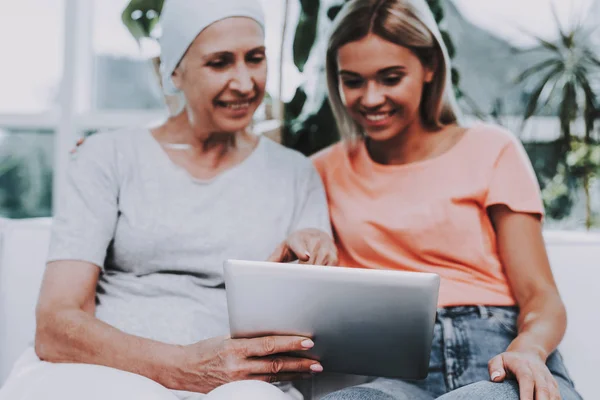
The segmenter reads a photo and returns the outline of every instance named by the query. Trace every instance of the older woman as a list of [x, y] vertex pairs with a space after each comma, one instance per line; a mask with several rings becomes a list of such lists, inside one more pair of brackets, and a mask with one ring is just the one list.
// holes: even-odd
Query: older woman
[[[166, 0], [162, 18], [162, 46], [163, 86], [168, 93], [179, 93], [186, 103], [182, 111], [152, 130], [141, 128], [94, 135], [75, 151], [68, 175], [68, 188], [54, 222], [48, 264], [38, 304], [35, 345], [22, 356], [0, 395], [3, 399], [170, 399], [196, 397], [232, 381], [252, 380], [269, 382], [309, 377], [323, 368], [311, 359], [279, 355], [308, 349], [314, 345], [309, 338], [277, 336], [243, 340], [227, 338], [228, 323], [222, 264], [226, 258], [283, 261], [297, 259], [305, 263], [335, 264], [335, 248], [330, 238], [327, 205], [320, 177], [307, 158], [246, 130], [265, 92], [266, 68], [262, 11], [256, 0]], [[284, 393], [269, 384], [242, 383], [242, 392], [264, 399], [285, 397]], [[235, 398], [236, 386], [220, 389], [208, 398]]]

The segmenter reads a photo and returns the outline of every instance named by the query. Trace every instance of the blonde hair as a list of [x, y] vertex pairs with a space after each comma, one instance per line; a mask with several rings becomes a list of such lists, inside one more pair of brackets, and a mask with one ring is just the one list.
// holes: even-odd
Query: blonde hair
[[338, 50], [345, 44], [360, 40], [371, 33], [393, 43], [411, 50], [419, 59], [424, 66], [434, 69], [433, 80], [424, 86], [423, 93], [419, 110], [426, 126], [436, 128], [458, 122], [460, 113], [455, 98], [451, 82], [451, 68], [448, 53], [432, 13], [424, 0], [352, 0], [345, 4], [334, 21], [327, 48], [326, 67], [329, 102], [342, 135], [349, 139], [356, 139], [363, 136], [362, 129], [349, 115], [343, 103], [340, 92], [337, 59]]

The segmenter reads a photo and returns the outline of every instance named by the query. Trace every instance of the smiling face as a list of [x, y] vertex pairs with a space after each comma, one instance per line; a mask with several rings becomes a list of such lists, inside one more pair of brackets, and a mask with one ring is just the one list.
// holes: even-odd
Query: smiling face
[[195, 124], [200, 124], [206, 130], [216, 132], [236, 132], [245, 128], [251, 123], [253, 115], [264, 97], [267, 73], [267, 67], [264, 43], [264, 36], [261, 26], [251, 18], [231, 17], [214, 23], [201, 32], [190, 46], [179, 65], [175, 70], [172, 76], [173, 83], [185, 96], [189, 113]]
[[416, 55], [409, 49], [387, 41], [374, 34], [370, 34], [360, 40], [350, 42], [340, 47], [337, 54], [337, 61], [340, 96], [350, 116], [361, 126], [368, 137], [376, 141], [385, 141], [391, 139], [420, 119], [420, 107], [424, 84], [432, 81], [434, 72], [429, 68], [424, 66]]

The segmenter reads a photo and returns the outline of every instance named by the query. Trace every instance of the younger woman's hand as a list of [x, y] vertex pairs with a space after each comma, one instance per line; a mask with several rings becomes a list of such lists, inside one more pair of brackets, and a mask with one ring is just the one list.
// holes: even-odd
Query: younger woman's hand
[[490, 360], [488, 366], [490, 377], [493, 382], [501, 382], [508, 378], [514, 378], [518, 381], [520, 394], [520, 400], [560, 400], [561, 396], [559, 390], [558, 384], [547, 367], [543, 359], [539, 356], [533, 353], [520, 352], [516, 351], [507, 351]]

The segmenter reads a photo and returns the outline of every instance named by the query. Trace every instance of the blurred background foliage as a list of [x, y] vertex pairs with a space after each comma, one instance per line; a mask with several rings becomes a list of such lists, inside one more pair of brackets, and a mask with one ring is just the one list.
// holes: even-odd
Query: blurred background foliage
[[[327, 35], [329, 27], [345, 2], [341, 0], [336, 1], [318, 0], [300, 0], [301, 14], [296, 28], [293, 46], [293, 60], [296, 66], [305, 76], [305, 84], [299, 87], [291, 101], [285, 104], [285, 114], [283, 124], [282, 141], [284, 145], [294, 148], [306, 155], [310, 155], [322, 149], [339, 140], [339, 133], [337, 129], [331, 108], [327, 100], [327, 89], [325, 71], [325, 59]], [[438, 24], [442, 23], [444, 17], [443, 0], [427, 0]], [[456, 49], [450, 35], [441, 24], [440, 29], [451, 58], [455, 57]], [[457, 97], [464, 97], [464, 93], [459, 89], [460, 73], [453, 67], [452, 72], [452, 80]], [[311, 68], [305, 68], [309, 61], [313, 62]]]
[[[451, 0], [427, 0], [438, 24], [453, 61], [452, 81], [463, 112], [471, 119], [491, 120], [504, 125], [518, 135], [526, 131], [533, 117], [544, 116], [551, 129], [561, 133], [552, 139], [523, 138], [525, 148], [532, 162], [540, 184], [548, 218], [552, 226], [574, 228], [598, 226], [597, 213], [600, 209], [600, 141], [598, 123], [600, 60], [598, 54], [599, 42], [593, 43], [594, 33], [589, 24], [574, 23], [563, 29], [556, 17], [556, 40], [550, 41], [535, 37], [537, 45], [526, 49], [516, 48], [469, 23], [461, 16]], [[301, 14], [293, 28], [292, 56], [295, 66], [302, 75], [302, 83], [291, 100], [283, 104], [283, 111], [274, 115], [281, 121], [281, 142], [309, 156], [340, 139], [332, 113], [326, 98], [325, 57], [327, 32], [345, 0], [284, 0], [286, 14], [296, 1]], [[7, 217], [22, 218], [51, 214], [52, 168], [52, 133], [23, 133], [7, 130], [0, 133], [3, 142], [0, 154], [0, 214]], [[122, 23], [140, 45], [148, 38], [154, 40], [164, 0], [130, 0], [121, 15]], [[265, 102], [279, 109], [280, 94], [267, 96]], [[497, 90], [491, 94], [490, 88], [508, 87], [513, 83], [513, 93], [505, 96]], [[507, 125], [504, 117], [517, 117], [521, 114], [522, 126]], [[158, 57], [151, 60], [158, 73]], [[272, 112], [265, 112], [265, 118], [273, 118]]]

